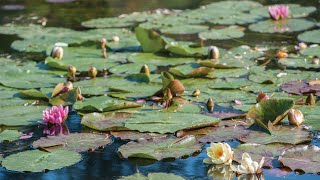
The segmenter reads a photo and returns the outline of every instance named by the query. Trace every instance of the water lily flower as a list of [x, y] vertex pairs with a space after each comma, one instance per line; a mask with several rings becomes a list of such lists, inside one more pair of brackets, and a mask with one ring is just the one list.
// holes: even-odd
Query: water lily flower
[[68, 106], [65, 107], [65, 108], [61, 105], [59, 106], [54, 106], [50, 109], [47, 109], [43, 111], [43, 121], [42, 123], [46, 125], [61, 125], [67, 118], [69, 110]]
[[212, 143], [209, 145], [211, 146], [206, 149], [207, 153], [207, 154], [210, 158], [210, 159], [208, 158], [204, 160], [205, 163], [216, 164], [231, 164], [232, 162], [234, 153], [231, 148], [227, 143]]
[[304, 116], [302, 112], [297, 109], [291, 109], [288, 114], [289, 124], [299, 126], [301, 125], [304, 119]]
[[232, 166], [231, 167], [233, 170], [239, 174], [258, 174], [262, 173], [262, 168], [264, 161], [264, 156], [261, 160], [260, 163], [253, 161], [248, 153], [243, 153], [242, 155], [242, 159], [241, 164], [236, 167]]
[[119, 42], [120, 40], [119, 36], [113, 36], [112, 39], [113, 42]]
[[270, 6], [268, 9], [269, 14], [272, 19], [275, 20], [279, 20], [288, 18], [289, 14], [289, 7], [285, 5], [273, 5], [275, 6]]

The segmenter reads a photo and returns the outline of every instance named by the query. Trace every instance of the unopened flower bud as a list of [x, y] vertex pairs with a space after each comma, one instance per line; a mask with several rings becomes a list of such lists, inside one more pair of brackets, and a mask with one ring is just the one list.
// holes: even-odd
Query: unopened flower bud
[[196, 89], [192, 94], [193, 97], [197, 97], [200, 96], [201, 92], [200, 93], [200, 89]]
[[170, 89], [169, 88], [165, 88], [164, 93], [164, 98], [165, 100], [170, 101], [173, 97], [173, 96]]
[[150, 72], [149, 68], [145, 63], [141, 68], [140, 73], [141, 73], [145, 74], [149, 76], [150, 74]]
[[300, 43], [296, 46], [295, 47], [296, 50], [300, 50], [304, 49], [308, 47], [306, 43], [302, 42]]
[[55, 46], [52, 50], [50, 55], [52, 58], [56, 58], [60, 60], [61, 59], [63, 58], [63, 48], [58, 46]]
[[208, 59], [215, 60], [219, 59], [220, 55], [220, 53], [218, 47], [214, 46], [210, 46], [208, 50]]
[[75, 78], [77, 69], [75, 69], [77, 68], [71, 65], [68, 66], [69, 75], [73, 78]]
[[91, 66], [88, 71], [88, 73], [91, 78], [95, 78], [97, 76], [98, 72], [96, 68], [92, 66]]
[[214, 108], [214, 102], [212, 98], [209, 98], [206, 104], [207, 108], [210, 113], [212, 113]]
[[107, 53], [106, 44], [107, 40], [104, 38], [103, 37], [100, 41], [101, 43], [101, 47], [103, 55], [103, 56], [106, 60], [108, 56]]
[[318, 56], [314, 56], [312, 59], [312, 64], [319, 65], [320, 61], [320, 60]]
[[69, 81], [65, 83], [65, 87], [67, 87], [69, 91], [73, 89], [73, 83]]
[[278, 50], [276, 57], [280, 59], [283, 58], [287, 58], [288, 56], [287, 52], [283, 51], [285, 50], [280, 50], [279, 52]]
[[262, 101], [270, 99], [268, 95], [262, 92], [260, 92], [256, 98], [256, 102], [258, 103]]
[[306, 103], [304, 104], [309, 105], [315, 105], [316, 101], [314, 96], [311, 92], [311, 95], [310, 93], [306, 99]]
[[112, 39], [113, 42], [119, 42], [120, 40], [121, 39], [117, 36], [113, 36]]
[[296, 109], [291, 109], [288, 114], [289, 124], [292, 125], [300, 126], [304, 120], [304, 116], [303, 116], [302, 112]]

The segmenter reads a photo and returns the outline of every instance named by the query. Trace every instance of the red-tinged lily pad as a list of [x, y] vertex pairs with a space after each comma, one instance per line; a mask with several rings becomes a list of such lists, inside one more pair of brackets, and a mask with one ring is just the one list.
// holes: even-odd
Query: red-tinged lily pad
[[51, 136], [41, 138], [32, 144], [34, 148], [38, 148], [43, 149], [50, 152], [57, 150], [61, 150], [62, 149], [72, 151], [81, 152], [85, 151], [99, 148], [109, 144], [112, 143], [112, 139], [108, 136], [102, 134], [84, 133], [74, 133], [67, 135]]
[[149, 159], [160, 160], [166, 158], [178, 158], [183, 156], [187, 156], [193, 154], [193, 153], [201, 150], [201, 146], [194, 136], [186, 136], [182, 138], [155, 138], [151, 140], [147, 140], [136, 142], [130, 142], [120, 147], [119, 151], [124, 158], [134, 157], [137, 158], [144, 158]]
[[165, 134], [151, 133], [143, 133], [132, 131], [112, 131], [109, 133], [115, 137], [119, 138], [123, 140], [130, 140], [149, 139], [162, 137], [166, 137], [166, 135]]
[[263, 166], [264, 167], [272, 168], [276, 165], [273, 161], [277, 159], [277, 157], [281, 155], [284, 151], [292, 147], [292, 145], [284, 144], [270, 144], [266, 145], [252, 144], [242, 144], [238, 146], [238, 147], [234, 149], [234, 160], [240, 163], [242, 159], [242, 154], [246, 152], [247, 153], [249, 154], [254, 161], [259, 162], [263, 156], [265, 159]]
[[283, 84], [280, 86], [281, 90], [282, 90], [288, 93], [293, 94], [299, 95], [311, 93], [315, 93], [320, 92], [320, 84], [316, 84], [312, 85], [309, 84], [304, 81], [293, 81], [291, 82], [290, 82]]
[[284, 152], [279, 158], [279, 160], [283, 165], [288, 167], [293, 170], [301, 170], [305, 172], [306, 173], [319, 173], [320, 171], [320, 148], [316, 146], [310, 145], [311, 146], [304, 145], [301, 145], [294, 147]]
[[288, 112], [294, 105], [294, 101], [290, 99], [268, 99], [270, 100], [265, 100], [259, 103], [258, 103], [250, 109], [246, 117], [249, 120], [253, 120], [255, 124], [256, 124], [264, 129], [271, 134], [273, 132], [271, 132], [268, 124], [271, 122], [273, 126], [274, 125], [278, 123], [286, 116]]
[[119, 130], [127, 130], [129, 129], [124, 127], [124, 123], [127, 119], [131, 117], [132, 115], [131, 113], [117, 112], [110, 112], [108, 113], [103, 113], [105, 114], [98, 113], [94, 113], [86, 114], [82, 117], [81, 124], [96, 130], [102, 131]]
[[245, 126], [236, 125], [234, 126], [229, 126], [209, 127], [191, 131], [180, 131], [176, 134], [179, 136], [182, 136], [186, 134], [192, 135], [196, 136], [199, 142], [205, 142], [203, 143], [210, 142], [217, 142], [226, 141], [224, 142], [234, 139], [236, 139], [247, 136], [251, 132], [244, 127]]
[[272, 134], [271, 135], [260, 131], [253, 131], [253, 130], [246, 136], [238, 139], [240, 140], [240, 141], [248, 143], [264, 144], [279, 143], [294, 144], [298, 144], [311, 141], [312, 139], [311, 135], [310, 134], [307, 130], [297, 127], [291, 126], [284, 126], [281, 125], [277, 126], [273, 126], [271, 130], [272, 130]]

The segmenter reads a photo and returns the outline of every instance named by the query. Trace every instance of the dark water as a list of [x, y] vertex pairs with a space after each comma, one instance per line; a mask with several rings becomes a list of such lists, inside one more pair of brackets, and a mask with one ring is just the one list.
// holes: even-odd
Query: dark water
[[[195, 8], [213, 1], [207, 0], [81, 0], [69, 3], [48, 3], [44, 0], [0, 0], [0, 25], [11, 22], [22, 23], [40, 23], [46, 20], [48, 26], [66, 27], [81, 30], [80, 22], [90, 19], [101, 17], [114, 16], [135, 11], [141, 11], [159, 8], [190, 9]], [[202, 161], [206, 157], [205, 148], [208, 144], [203, 149], [201, 153], [184, 159], [170, 160], [164, 160], [155, 162], [145, 161], [134, 159], [121, 159], [117, 153], [117, 149], [126, 142], [115, 139], [113, 143], [100, 150], [83, 154], [83, 160], [78, 164], [58, 170], [40, 173], [19, 173], [7, 171], [0, 167], [0, 179], [115, 179], [120, 176], [125, 176], [140, 172], [144, 174], [152, 172], [162, 172], [173, 173], [189, 179], [213, 179], [207, 175], [208, 167]], [[222, 42], [225, 47], [243, 44], [253, 45], [268, 42], [278, 41], [278, 43], [286, 44], [295, 42], [294, 34], [286, 35], [275, 40], [273, 36], [250, 33], [239, 41], [231, 41], [228, 43]], [[1, 144], [0, 148], [0, 153], [13, 153], [20, 150], [30, 149], [30, 144], [42, 134], [40, 129], [36, 127], [32, 129], [24, 129], [25, 132], [35, 131], [35, 138], [19, 142], [14, 145]], [[304, 174], [302, 175], [294, 172], [286, 173], [282, 171], [264, 170], [265, 179], [320, 179], [320, 175]], [[18, 38], [15, 35], [9, 36], [0, 35], [0, 56], [14, 55], [15, 52], [10, 49], [10, 43]], [[258, 0], [263, 4], [290, 3], [297, 3], [319, 7], [320, 3], [316, 0], [295, 1], [293, 0]], [[70, 132], [79, 132], [86, 129], [80, 125], [80, 119], [74, 111], [67, 120]], [[229, 142], [233, 147], [237, 146], [239, 142]], [[315, 13], [312, 18], [319, 19], [319, 13]], [[317, 139], [312, 143], [319, 145], [320, 141]], [[7, 5], [22, 5], [20, 6], [5, 6]]]

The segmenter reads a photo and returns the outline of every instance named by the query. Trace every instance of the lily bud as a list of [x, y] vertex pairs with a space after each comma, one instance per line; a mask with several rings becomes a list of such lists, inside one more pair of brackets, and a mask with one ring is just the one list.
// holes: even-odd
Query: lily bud
[[148, 77], [150, 75], [150, 71], [148, 66], [145, 64], [141, 67], [140, 73], [146, 74]]
[[285, 50], [280, 50], [279, 52], [278, 50], [276, 57], [280, 59], [283, 58], [287, 58], [288, 56], [287, 52], [283, 51]]
[[69, 73], [72, 78], [75, 78], [77, 69], [75, 69], [77, 68], [71, 65], [69, 65], [68, 68]]
[[211, 113], [213, 112], [214, 106], [214, 100], [213, 102], [212, 98], [209, 98], [206, 104], [207, 106], [208, 111]]
[[262, 101], [270, 99], [268, 95], [262, 92], [260, 92], [256, 98], [256, 102], [258, 103]]
[[312, 64], [314, 64], [319, 65], [320, 61], [319, 57], [318, 56], [314, 56], [312, 59]]
[[67, 87], [69, 91], [73, 89], [73, 83], [69, 81], [65, 83], [65, 87]]
[[218, 47], [214, 46], [210, 46], [208, 50], [208, 59], [215, 60], [219, 59], [220, 55], [220, 53]]
[[200, 93], [200, 89], [196, 89], [192, 94], [193, 97], [197, 97], [200, 96], [201, 92]]
[[316, 101], [314, 96], [311, 92], [311, 95], [310, 93], [306, 99], [306, 103], [304, 104], [309, 105], [315, 105]]
[[60, 60], [61, 59], [63, 58], [63, 48], [58, 46], [55, 46], [52, 50], [50, 55], [52, 58], [56, 58]]
[[97, 76], [98, 72], [96, 68], [92, 66], [91, 66], [88, 71], [88, 73], [91, 78], [95, 78]]
[[173, 80], [167, 85], [168, 86], [166, 87], [170, 89], [172, 94], [175, 95], [179, 94], [183, 94], [185, 89], [182, 83], [178, 80]]
[[107, 56], [106, 42], [107, 42], [105, 38], [103, 38], [99, 41], [101, 42], [101, 47], [103, 55], [104, 58], [107, 59], [108, 54]]
[[82, 95], [81, 90], [78, 86], [77, 91], [77, 101], [81, 101], [85, 99], [84, 98]]
[[121, 39], [117, 36], [113, 36], [112, 39], [113, 42], [119, 42], [120, 40]]
[[300, 111], [296, 109], [291, 109], [288, 114], [289, 124], [292, 125], [300, 126], [304, 120], [304, 116], [301, 111]]
[[173, 96], [170, 89], [169, 88], [165, 88], [164, 93], [164, 98], [166, 101], [170, 101], [173, 97]]

